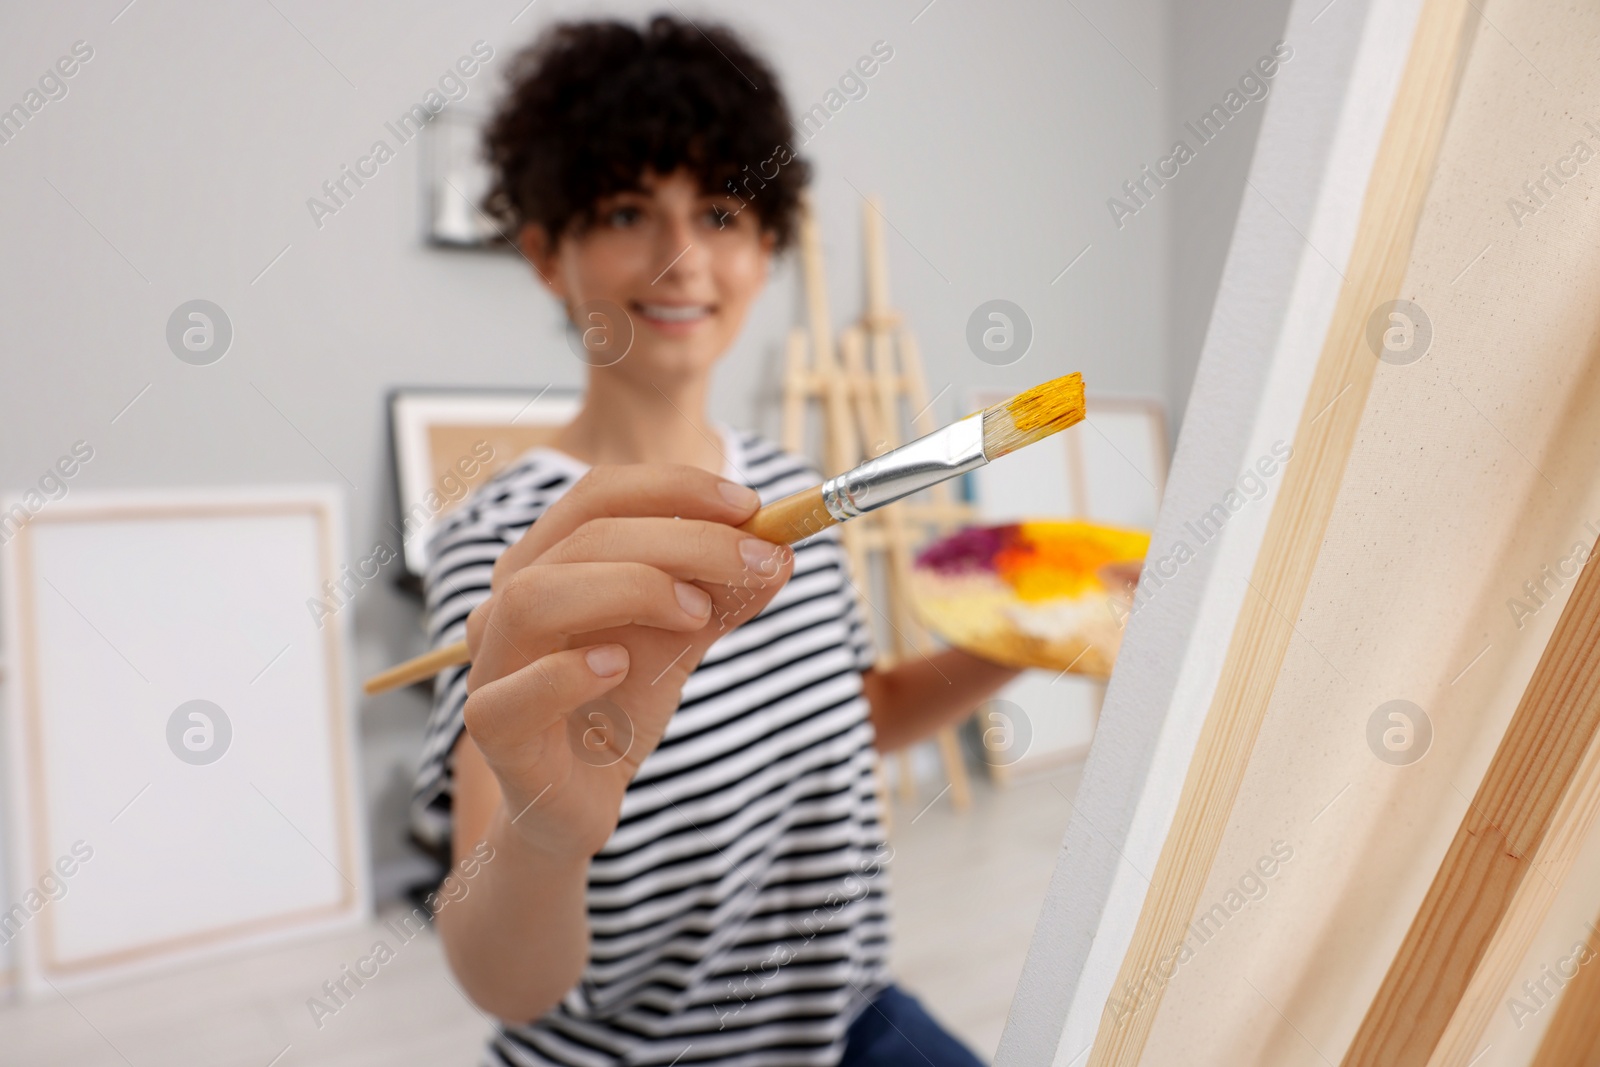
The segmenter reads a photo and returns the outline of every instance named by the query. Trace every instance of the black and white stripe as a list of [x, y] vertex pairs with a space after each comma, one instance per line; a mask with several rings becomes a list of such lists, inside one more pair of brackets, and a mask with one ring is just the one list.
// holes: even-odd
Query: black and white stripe
[[[687, 682], [659, 747], [645, 760], [625, 795], [616, 832], [592, 862], [587, 890], [592, 953], [581, 980], [558, 1007], [530, 1024], [501, 1023], [483, 1062], [496, 1065], [736, 1064], [754, 1067], [826, 1067], [840, 1058], [845, 1030], [866, 1001], [887, 985], [886, 854], [875, 785], [873, 739], [860, 673], [874, 661], [872, 638], [833, 529], [797, 547], [793, 577], [761, 613], [714, 643]], [[433, 538], [425, 586], [431, 647], [462, 639], [469, 611], [489, 595], [493, 562], [585, 472], [576, 459], [538, 448], [478, 489]], [[449, 755], [463, 729], [466, 668], [440, 674], [413, 798], [413, 832], [426, 846], [448, 853], [453, 783]], [[752, 435], [728, 435], [729, 475], [771, 501], [820, 481], [805, 462]]]

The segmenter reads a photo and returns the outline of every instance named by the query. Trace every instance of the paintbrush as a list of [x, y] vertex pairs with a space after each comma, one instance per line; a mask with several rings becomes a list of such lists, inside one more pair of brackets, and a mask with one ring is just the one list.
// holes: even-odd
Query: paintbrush
[[[866, 462], [817, 486], [766, 505], [738, 529], [773, 543], [794, 544], [838, 524], [975, 469], [1081, 421], [1086, 413], [1082, 375], [1074, 373], [1039, 385]], [[426, 679], [451, 666], [467, 663], [470, 658], [465, 640], [411, 659], [365, 681], [365, 693], [374, 694]]]

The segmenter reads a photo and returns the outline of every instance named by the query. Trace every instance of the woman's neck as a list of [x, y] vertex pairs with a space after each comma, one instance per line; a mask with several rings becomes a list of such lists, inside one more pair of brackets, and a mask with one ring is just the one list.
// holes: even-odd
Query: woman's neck
[[705, 414], [709, 381], [706, 375], [668, 383], [641, 381], [612, 373], [591, 371], [583, 405], [576, 417], [552, 441], [553, 446], [589, 464], [621, 464], [647, 462], [686, 464], [719, 474], [725, 466], [720, 433]]

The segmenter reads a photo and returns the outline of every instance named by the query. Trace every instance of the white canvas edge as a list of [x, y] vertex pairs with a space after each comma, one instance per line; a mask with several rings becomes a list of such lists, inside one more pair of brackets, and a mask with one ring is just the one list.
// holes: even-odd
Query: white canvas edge
[[[73, 975], [46, 976], [37, 954], [36, 923], [28, 923], [14, 941], [15, 993], [26, 998], [43, 998], [78, 989], [93, 988], [212, 959], [241, 954], [255, 948], [274, 946], [367, 923], [374, 916], [368, 834], [359, 752], [358, 698], [354, 672], [351, 612], [333, 617], [336, 667], [341, 673], [345, 798], [355, 869], [347, 873], [355, 887], [351, 906], [329, 917], [198, 947], [176, 950], [144, 961], [106, 967]], [[336, 574], [348, 560], [343, 491], [330, 483], [255, 487], [239, 486], [76, 491], [39, 509], [60, 516], [112, 507], [155, 507], [257, 503], [307, 503], [325, 508], [332, 554], [330, 569]], [[32, 836], [25, 814], [33, 782], [23, 754], [25, 741], [18, 697], [25, 667], [11, 646], [21, 624], [17, 581], [16, 538], [0, 546], [0, 612], [4, 619], [7, 672], [5, 679], [5, 723], [9, 787], [4, 798], [7, 859], [13, 885], [32, 884]], [[21, 500], [21, 494], [13, 493], [0, 498], [0, 512]]]
[[[1284, 36], [1306, 62], [1284, 64], [1269, 100], [1152, 545], [1152, 558], [1179, 539], [1184, 522], [1216, 502], [1242, 470], [1276, 440], [1291, 442], [1334, 306], [1357, 227], [1372, 164], [1410, 49], [1421, 0], [1373, 4], [1346, 2], [1330, 13], [1324, 0], [1295, 0]], [[1089, 1049], [1129, 944], [1207, 712], [1279, 482], [1270, 497], [1247, 509], [1132, 618], [996, 1060], [1001, 1067], [1081, 1064]], [[1299, 180], [1317, 189], [1314, 209], [1301, 237], [1264, 193]], [[1304, 42], [1318, 37], [1327, 47], [1319, 65]], [[1335, 135], [1322, 140], [1306, 131], [1332, 126]]]

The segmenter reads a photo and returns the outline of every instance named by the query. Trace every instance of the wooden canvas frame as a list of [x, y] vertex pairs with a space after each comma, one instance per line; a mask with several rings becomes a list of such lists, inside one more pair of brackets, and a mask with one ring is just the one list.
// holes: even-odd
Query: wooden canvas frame
[[[1593, 826], [1599, 750], [1578, 736], [1565, 764], [1506, 725], [1527, 687], [1526, 708], [1540, 707], [1538, 663], [1572, 583], [1537, 565], [1560, 542], [1560, 567], [1582, 558], [1598, 532], [1580, 524], [1600, 507], [1600, 327], [1592, 169], [1564, 199], [1531, 195], [1520, 210], [1506, 196], [1549, 141], [1573, 143], [1561, 117], [1600, 109], [1600, 86], [1584, 56], [1600, 35], [1597, 12], [1521, 0], [1482, 4], [1427, 0], [1421, 4], [1296, 5], [1287, 31], [1305, 65], [1286, 68], [1270, 103], [1152, 557], [1181, 516], [1171, 510], [1190, 458], [1216, 449], [1191, 437], [1197, 421], [1244, 415], [1256, 432], [1277, 413], [1238, 407], [1241, 323], [1286, 289], [1321, 295], [1330, 311], [1316, 330], [1294, 329], [1288, 314], [1260, 366], [1267, 378], [1312, 374], [1295, 400], [1294, 457], [1261, 539], [1221, 545], [1188, 605], [1154, 600], [1133, 622], [999, 1061], [1109, 1064], [1334, 1062], [1432, 1065], [1528, 1061], [1554, 1011], [1514, 1035], [1501, 1009], [1518, 973], [1537, 973], [1538, 953], [1592, 918], [1600, 855]], [[1434, 908], [1428, 886], [1452, 884], [1452, 836], [1485, 832], [1485, 817], [1497, 833], [1532, 826], [1513, 849], [1535, 874], [1477, 930], [1470, 982], [1440, 987], [1449, 1003], [1423, 1048], [1363, 1044], [1362, 1016], [1403, 1018], [1406, 1031], [1428, 1014], [1400, 1006], [1383, 973], [1420, 958], [1406, 936], [1462, 921], [1484, 902], [1469, 895]], [[1358, 728], [1379, 698], [1409, 691], [1433, 709], [1432, 747], [1395, 762]], [[1250, 205], [1259, 198], [1339, 277], [1311, 277], [1273, 262]], [[1433, 348], [1399, 360], [1377, 340], [1390, 299], [1430, 310]], [[1286, 826], [1305, 859], [1266, 896], [1267, 858], [1249, 901], [1228, 884]], [[1294, 166], [1323, 173], [1320, 205], [1285, 204], [1272, 180]], [[1346, 32], [1343, 59], [1307, 46], [1318, 18], [1323, 32]], [[1547, 586], [1506, 620], [1525, 569]], [[1224, 938], [1192, 934], [1200, 919], [1241, 914]], [[1206, 614], [1223, 627], [1225, 652], [1191, 625]], [[1139, 655], [1145, 659], [1165, 688], [1125, 675]], [[1553, 784], [1513, 791], [1532, 765]], [[1340, 217], [1350, 226], [1351, 244], [1326, 239]], [[1318, 114], [1334, 116], [1326, 143], [1312, 134]], [[1360, 195], [1328, 186], [1341, 171]], [[1216, 374], [1232, 388], [1207, 394]]]
[[1441, 1046], [1452, 1047], [1457, 1060], [1475, 1051], [1483, 1029], [1483, 1002], [1497, 1000], [1539, 923], [1600, 807], [1600, 566], [1593, 548], [1520, 704], [1399, 949], [1344, 1059], [1352, 1067], [1424, 1067]]
[[[55, 532], [126, 523], [212, 523], [219, 534], [233, 521], [309, 520], [313, 541], [297, 546], [313, 563], [303, 588], [274, 590], [280, 612], [306, 614], [301, 602], [341, 578], [345, 537], [340, 494], [331, 487], [296, 488], [83, 493], [52, 503], [33, 517], [6, 546], [4, 583], [9, 667], [7, 679], [8, 719], [10, 864], [13, 886], [33, 886], [57, 865], [52, 832], [54, 779], [78, 758], [69, 753], [47, 750], [43, 717], [50, 682], [45, 674], [39, 597], [47, 595], [47, 578], [36, 565], [37, 539]], [[109, 980], [241, 948], [363, 922], [371, 915], [371, 892], [348, 660], [350, 613], [341, 611], [314, 628], [308, 623], [315, 690], [304, 693], [327, 713], [318, 728], [327, 747], [320, 753], [301, 753], [307, 767], [323, 761], [331, 777], [321, 784], [334, 807], [326, 816], [336, 841], [333, 857], [321, 856], [340, 875], [336, 898], [236, 922], [151, 935], [110, 951], [71, 954], [58, 946], [56, 905], [46, 905], [17, 936], [19, 987], [28, 996]], [[162, 648], [163, 668], [184, 662], [190, 650]], [[305, 832], [289, 820], [298, 841], [310, 844]], [[158, 614], [163, 605], [151, 602], [146, 610]], [[250, 559], [229, 561], [247, 569]]]

